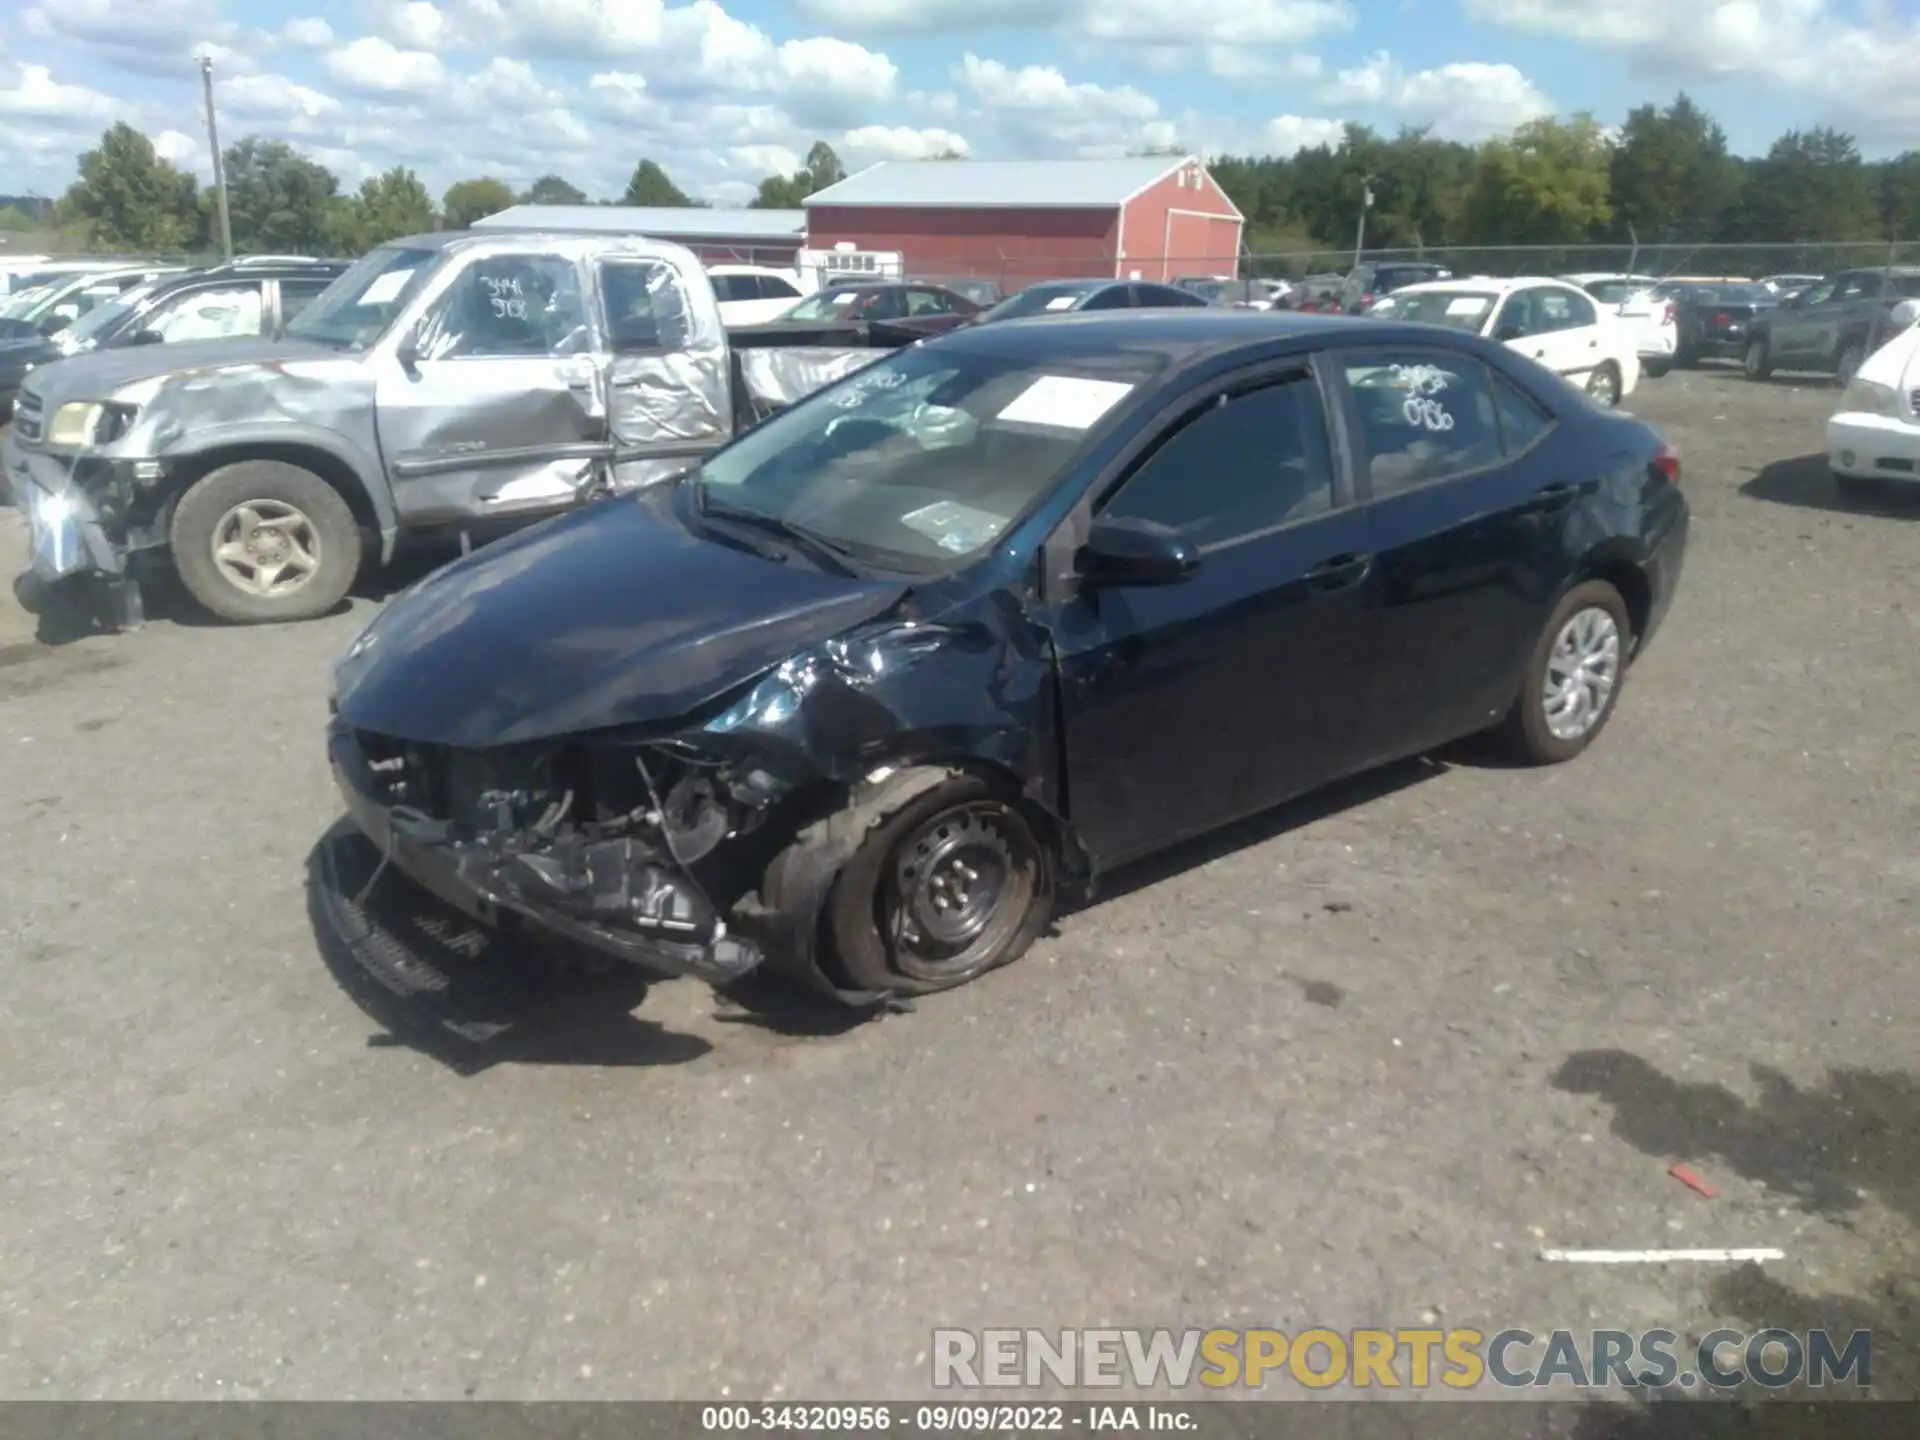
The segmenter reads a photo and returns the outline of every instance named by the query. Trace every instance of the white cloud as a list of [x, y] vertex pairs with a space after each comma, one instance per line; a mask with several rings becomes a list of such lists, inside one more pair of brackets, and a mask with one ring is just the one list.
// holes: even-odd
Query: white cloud
[[1090, 158], [1121, 155], [1133, 150], [1166, 147], [1178, 143], [1177, 128], [1164, 116], [1156, 99], [1137, 88], [1070, 81], [1058, 67], [1036, 65], [1016, 68], [966, 52], [957, 77], [981, 108], [967, 116], [972, 125], [992, 129], [1008, 150], [1029, 155], [1067, 154]]
[[1322, 145], [1337, 147], [1344, 139], [1346, 122], [1336, 119], [1285, 115], [1274, 118], [1262, 127], [1260, 153], [1285, 157], [1304, 149]]
[[425, 51], [400, 49], [379, 37], [363, 36], [327, 54], [325, 61], [327, 71], [341, 84], [365, 93], [386, 94], [423, 94], [438, 90], [445, 80], [445, 72], [437, 56]]
[[796, 0], [797, 11], [810, 20], [865, 34], [921, 34], [1000, 27], [1059, 31], [1114, 42], [1185, 47], [1215, 43], [1287, 46], [1352, 28], [1356, 18], [1350, 0], [1238, 0], [1235, 4], [1203, 5], [1187, 0]]
[[1325, 65], [1318, 55], [1298, 54], [1274, 56], [1260, 50], [1224, 45], [1208, 46], [1205, 56], [1207, 68], [1215, 76], [1237, 82], [1306, 84], [1317, 81], [1324, 75]]
[[325, 19], [314, 17], [290, 19], [279, 32], [279, 38], [286, 43], [304, 48], [323, 49], [331, 47], [335, 40], [335, 32]]
[[20, 64], [14, 67], [17, 73], [16, 84], [0, 89], [0, 115], [31, 118], [62, 123], [84, 123], [109, 122], [121, 112], [122, 105], [111, 97], [82, 86], [64, 84], [55, 80], [50, 69], [44, 66]]
[[224, 0], [47, 0], [21, 11], [22, 26], [35, 38], [78, 46], [119, 69], [172, 79], [190, 75], [196, 53], [210, 53], [222, 70], [250, 69], [251, 60], [231, 47], [241, 30], [227, 15]]
[[161, 158], [177, 166], [189, 169], [196, 169], [206, 153], [202, 142], [187, 134], [176, 130], [168, 129], [159, 132], [151, 137], [155, 152]]
[[217, 100], [221, 110], [243, 120], [301, 117], [315, 119], [340, 110], [340, 102], [333, 97], [283, 76], [262, 74], [238, 76], [220, 83], [217, 89]]
[[849, 158], [878, 160], [887, 159], [926, 159], [950, 154], [965, 155], [970, 154], [970, 146], [962, 135], [945, 129], [898, 126], [870, 125], [846, 132], [842, 146]]
[[1826, 106], [1829, 116], [1870, 138], [1903, 145], [1920, 144], [1920, 21], [1910, 5], [1864, 6], [1851, 10], [1834, 0], [1699, 0], [1683, 6], [1651, 0], [1611, 0], [1603, 6], [1577, 0], [1461, 0], [1468, 17], [1523, 33], [1551, 36], [1626, 57], [1641, 72], [1667, 82], [1740, 81], [1814, 99]]
[[1506, 132], [1527, 121], [1552, 113], [1552, 102], [1513, 65], [1463, 61], [1409, 74], [1382, 50], [1358, 67], [1342, 70], [1319, 93], [1320, 101], [1330, 105], [1391, 110], [1410, 123], [1432, 126], [1437, 135], [1471, 141]]

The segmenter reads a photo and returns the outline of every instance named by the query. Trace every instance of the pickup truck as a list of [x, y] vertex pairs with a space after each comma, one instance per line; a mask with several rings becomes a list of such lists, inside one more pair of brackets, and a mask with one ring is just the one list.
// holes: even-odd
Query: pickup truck
[[395, 240], [370, 252], [303, 309], [279, 337], [149, 346], [79, 355], [33, 371], [21, 389], [0, 469], [29, 526], [29, 570], [14, 582], [18, 599], [36, 612], [79, 604], [111, 629], [131, 629], [143, 620], [142, 580], [168, 559], [192, 596], [217, 617], [240, 624], [308, 619], [335, 608], [367, 560], [386, 565], [403, 534], [457, 531], [463, 546], [561, 510], [683, 472], [767, 414], [920, 337], [910, 326], [853, 325], [726, 331], [711, 283], [694, 254], [678, 245], [631, 236], [451, 232]]

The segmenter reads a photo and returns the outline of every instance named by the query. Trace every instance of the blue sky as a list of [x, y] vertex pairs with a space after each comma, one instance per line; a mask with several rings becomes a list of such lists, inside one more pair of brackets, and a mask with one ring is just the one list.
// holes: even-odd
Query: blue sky
[[1214, 10], [1183, 0], [249, 0], [0, 0], [0, 192], [59, 193], [72, 178], [74, 158], [115, 118], [144, 127], [171, 158], [205, 171], [195, 54], [216, 58], [224, 141], [255, 132], [290, 139], [334, 167], [349, 184], [395, 162], [415, 167], [436, 191], [457, 178], [490, 172], [517, 184], [556, 170], [595, 193], [617, 190], [639, 156], [656, 158], [687, 188], [721, 201], [743, 198], [769, 170], [790, 168], [815, 137], [829, 139], [851, 164], [958, 149], [977, 156], [1099, 155], [1170, 143], [1205, 152], [1281, 152], [1337, 134], [1342, 121], [1424, 125], [1468, 141], [1503, 132], [1534, 115], [1588, 110], [1613, 125], [1634, 105], [1687, 89], [1725, 123], [1737, 149], [1759, 150], [1785, 127], [1830, 122], [1853, 131], [1871, 156], [1920, 146], [1920, 0], [1235, 0]]

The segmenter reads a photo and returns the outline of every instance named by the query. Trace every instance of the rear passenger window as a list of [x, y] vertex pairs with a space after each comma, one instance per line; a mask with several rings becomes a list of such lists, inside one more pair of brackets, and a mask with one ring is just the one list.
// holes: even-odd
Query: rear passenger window
[[1431, 355], [1356, 359], [1345, 362], [1344, 373], [1355, 406], [1372, 496], [1377, 498], [1488, 467], [1503, 458], [1499, 425], [1488, 372], [1476, 361]]
[[1504, 453], [1509, 457], [1518, 455], [1531, 448], [1552, 425], [1552, 417], [1514, 384], [1496, 371], [1490, 374], [1492, 392]]
[[1153, 451], [1102, 510], [1113, 517], [1149, 520], [1176, 529], [1197, 546], [1216, 545], [1329, 511], [1333, 502], [1333, 469], [1323, 410], [1316, 387], [1309, 378], [1299, 376], [1234, 396], [1221, 395], [1191, 418]]

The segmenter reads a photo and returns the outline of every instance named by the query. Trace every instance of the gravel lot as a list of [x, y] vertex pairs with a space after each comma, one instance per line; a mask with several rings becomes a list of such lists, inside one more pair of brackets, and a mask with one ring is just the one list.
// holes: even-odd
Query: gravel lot
[[[320, 746], [326, 671], [377, 602], [302, 628], [239, 630], [160, 620], [138, 635], [38, 644], [22, 614], [0, 610], [0, 954], [0, 1396], [148, 1398], [911, 1398], [928, 1393], [931, 1327], [1145, 1325], [1653, 1327], [1872, 1326], [1880, 1394], [1920, 1388], [1920, 905], [1920, 501], [1842, 506], [1818, 457], [1830, 386], [1750, 383], [1717, 371], [1646, 381], [1632, 404], [1682, 446], [1696, 524], [1680, 599], [1602, 743], [1575, 765], [1541, 773], [1500, 768], [1467, 751], [1397, 768], [1130, 874], [1008, 972], [866, 1025], [773, 999], [736, 1006], [689, 982], [547, 1006], [489, 1048], [430, 1045], [350, 996], [317, 944], [304, 893], [309, 851], [339, 816]], [[1779, 1246], [1788, 1259], [1766, 1267], [1584, 1267], [1540, 1262], [1538, 1247]], [[1667, 1175], [1679, 1159], [1719, 1187], [1709, 1201]], [[21, 550], [14, 516], [0, 511], [9, 572]]]

